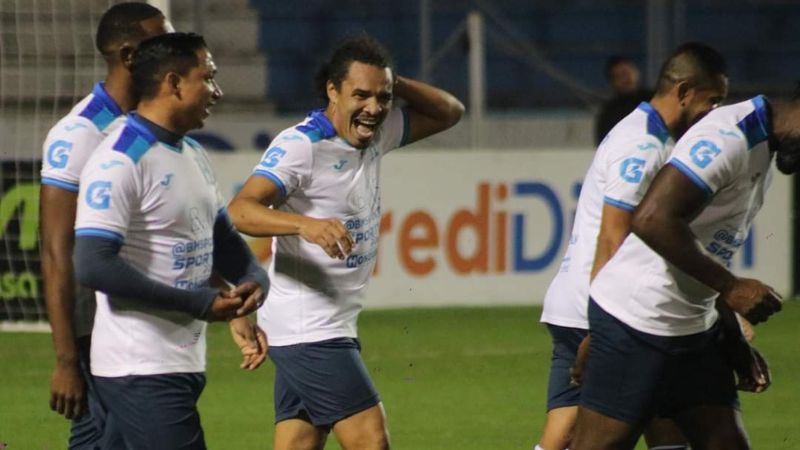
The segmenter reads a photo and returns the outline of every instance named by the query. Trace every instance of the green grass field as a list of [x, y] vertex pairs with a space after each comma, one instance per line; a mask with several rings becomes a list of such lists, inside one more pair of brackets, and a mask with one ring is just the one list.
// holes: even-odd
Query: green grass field
[[[364, 312], [359, 323], [364, 357], [386, 405], [394, 448], [419, 450], [530, 449], [543, 424], [550, 342], [547, 332], [538, 322], [539, 308], [427, 309]], [[239, 357], [223, 324], [210, 327], [208, 384], [199, 404], [208, 444], [210, 449], [271, 449], [273, 420], [271, 384], [274, 373], [269, 362], [253, 374], [238, 370]], [[0, 333], [0, 442], [8, 443], [8, 450], [41, 450], [66, 448], [68, 422], [51, 412], [47, 405], [49, 376], [53, 360], [49, 334]], [[792, 302], [770, 322], [757, 328], [756, 344], [771, 362], [774, 384], [764, 395], [745, 394], [742, 398], [745, 421], [755, 449], [800, 449], [800, 390], [795, 383], [800, 376], [800, 359], [797, 355], [800, 318], [800, 303]], [[339, 449], [332, 438], [327, 448]]]

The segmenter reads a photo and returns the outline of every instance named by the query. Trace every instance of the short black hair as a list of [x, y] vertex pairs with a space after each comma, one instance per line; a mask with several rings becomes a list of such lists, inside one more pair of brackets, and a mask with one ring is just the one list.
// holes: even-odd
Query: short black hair
[[176, 32], [152, 37], [141, 42], [134, 53], [130, 70], [132, 78], [134, 91], [139, 99], [148, 99], [154, 97], [157, 93], [160, 85], [167, 73], [172, 72], [185, 75], [193, 68], [198, 66], [200, 62], [197, 55], [197, 51], [208, 48], [203, 37], [197, 34]]
[[662, 95], [668, 93], [674, 84], [686, 81], [689, 87], [695, 88], [714, 85], [720, 75], [726, 75], [727, 70], [724, 58], [720, 53], [708, 45], [697, 42], [690, 42], [679, 46], [661, 68], [656, 85], [656, 95]]
[[107, 56], [114, 52], [116, 46], [127, 40], [139, 40], [146, 37], [146, 33], [139, 22], [164, 14], [157, 8], [147, 3], [131, 2], [114, 5], [105, 12], [99, 21], [96, 38], [96, 47], [102, 55]]
[[374, 38], [365, 33], [348, 38], [335, 48], [329, 59], [321, 66], [316, 75], [315, 82], [319, 94], [324, 103], [328, 103], [326, 83], [331, 80], [338, 91], [341, 87], [341, 83], [346, 78], [351, 62], [358, 62], [382, 68], [389, 68], [394, 76], [393, 62], [390, 54], [386, 48]]
[[625, 56], [617, 55], [612, 55], [607, 58], [605, 64], [605, 75], [607, 80], [611, 80], [611, 72], [617, 65], [625, 63], [630, 64], [636, 67], [636, 63], [630, 58]]

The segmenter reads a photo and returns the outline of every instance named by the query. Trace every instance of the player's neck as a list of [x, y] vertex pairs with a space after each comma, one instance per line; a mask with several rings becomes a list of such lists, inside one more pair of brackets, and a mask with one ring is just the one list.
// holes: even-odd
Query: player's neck
[[675, 101], [665, 96], [657, 96], [652, 98], [649, 102], [653, 108], [659, 115], [668, 129], [671, 136], [675, 139], [680, 118], [680, 107], [675, 102]]
[[105, 90], [120, 108], [124, 112], [128, 112], [136, 106], [132, 90], [130, 75], [125, 69], [111, 68], [106, 78], [104, 86]]
[[189, 131], [181, 128], [177, 123], [172, 112], [162, 104], [152, 101], [141, 101], [138, 105], [137, 114], [142, 117], [172, 133], [183, 136]]

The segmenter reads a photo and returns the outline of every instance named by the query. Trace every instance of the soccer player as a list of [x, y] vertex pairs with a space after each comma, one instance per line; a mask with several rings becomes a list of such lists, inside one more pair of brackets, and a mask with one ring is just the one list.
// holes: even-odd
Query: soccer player
[[123, 114], [135, 106], [129, 69], [131, 53], [142, 39], [173, 30], [159, 9], [144, 3], [124, 3], [113, 6], [103, 14], [98, 25], [96, 45], [108, 65], [105, 82], [97, 83], [92, 93], [81, 101], [51, 129], [43, 146], [43, 162], [40, 201], [41, 256], [44, 291], [56, 356], [50, 387], [50, 408], [72, 420], [70, 435], [70, 448], [92, 448], [96, 445], [114, 447], [114, 432], [105, 433], [105, 408], [97, 401], [89, 374], [89, 349], [95, 301], [93, 292], [75, 285], [72, 261], [72, 253], [79, 175], [85, 163], [100, 142], [125, 119]]
[[[659, 171], [631, 220], [632, 233], [592, 281], [588, 314], [592, 336], [572, 449], [616, 449], [629, 447], [638, 427], [655, 412], [672, 417], [695, 449], [748, 449], [749, 443], [741, 422], [733, 370], [744, 356], [745, 366], [736, 370], [745, 388], [760, 391], [770, 384], [765, 361], [740, 336], [726, 334], [736, 325], [731, 309], [756, 324], [781, 309], [780, 297], [768, 286], [757, 280], [735, 277], [727, 267], [748, 234], [750, 224], [760, 209], [769, 183], [773, 157], [781, 171], [790, 175], [800, 168], [800, 103], [770, 103], [763, 95], [747, 101], [715, 109], [690, 129], [677, 143], [666, 165]], [[719, 350], [720, 329], [728, 342], [724, 351]], [[750, 368], [752, 380], [741, 377]]]
[[[143, 41], [134, 53], [131, 69], [134, 90], [139, 100], [136, 113], [129, 114], [125, 125], [109, 135], [91, 155], [80, 177], [74, 261], [79, 282], [98, 291], [91, 354], [91, 370], [99, 397], [129, 449], [204, 449], [205, 444], [196, 403], [205, 383], [205, 339], [207, 320], [231, 320], [236, 342], [256, 341], [255, 329], [243, 316], [258, 308], [268, 287], [268, 278], [228, 218], [205, 152], [196, 142], [184, 136], [187, 131], [199, 128], [222, 93], [215, 80], [216, 66], [202, 37], [189, 33], [169, 33]], [[259, 350], [245, 355], [244, 367], [253, 368], [266, 359], [266, 340], [261, 332]], [[213, 273], [237, 286], [228, 291], [208, 287]]]
[[[350, 39], [337, 48], [318, 76], [318, 86], [326, 108], [311, 112], [303, 122], [280, 133], [269, 146], [247, 182], [228, 207], [237, 229], [252, 236], [276, 236], [269, 271], [272, 286], [265, 307], [259, 313], [258, 322], [271, 338], [269, 355], [276, 367], [275, 394], [276, 433], [275, 449], [322, 449], [331, 429], [344, 449], [384, 449], [389, 447], [384, 410], [360, 354], [356, 323], [361, 306], [359, 300], [375, 264], [381, 215], [379, 173], [381, 158], [391, 150], [438, 133], [456, 124], [464, 113], [464, 105], [446, 91], [395, 74], [385, 49], [371, 37], [363, 36]], [[393, 106], [395, 96], [406, 104], [401, 108]]]
[[[580, 387], [571, 383], [570, 369], [575, 365], [579, 345], [588, 334], [587, 306], [590, 279], [606, 263], [629, 233], [631, 216], [657, 171], [665, 162], [676, 140], [700, 117], [706, 114], [722, 101], [727, 93], [724, 58], [714, 49], [700, 43], [687, 43], [677, 48], [661, 68], [654, 97], [648, 102], [643, 102], [615, 126], [601, 144], [584, 180], [576, 212], [571, 238], [560, 269], [547, 291], [541, 321], [546, 323], [553, 340], [553, 353], [548, 389], [547, 419], [538, 448], [546, 450], [562, 450], [567, 448], [573, 431], [580, 397]], [[651, 449], [664, 444], [677, 444], [685, 440], [677, 432], [668, 433], [670, 426], [659, 421], [649, 427], [646, 437]]]

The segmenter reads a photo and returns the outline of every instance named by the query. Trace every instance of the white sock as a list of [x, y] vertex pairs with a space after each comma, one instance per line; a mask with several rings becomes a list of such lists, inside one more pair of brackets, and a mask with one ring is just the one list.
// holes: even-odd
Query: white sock
[[534, 448], [534, 450], [545, 450], [537, 444], [536, 444]]

